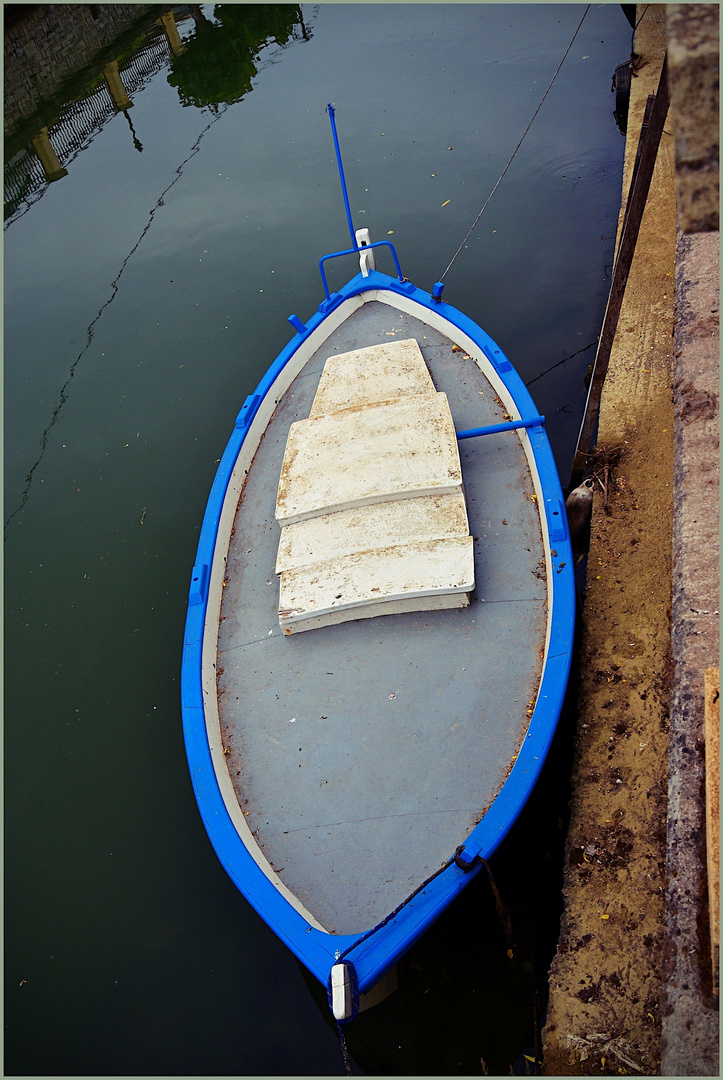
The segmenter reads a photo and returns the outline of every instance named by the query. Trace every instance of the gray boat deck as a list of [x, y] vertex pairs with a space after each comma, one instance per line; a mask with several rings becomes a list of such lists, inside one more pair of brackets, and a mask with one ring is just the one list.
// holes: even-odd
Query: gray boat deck
[[280, 402], [259, 447], [242, 494], [229, 549], [218, 644], [219, 717], [226, 764], [249, 827], [273, 869], [307, 909], [330, 931], [353, 934], [374, 926], [452, 854], [495, 797], [515, 759], [528, 724], [527, 707], [539, 687], [547, 624], [547, 596], [542, 539], [529, 466], [516, 432], [461, 441], [460, 452], [470, 529], [474, 537], [476, 586], [469, 608], [382, 616], [287, 636], [279, 630], [276, 559], [280, 530], [274, 511], [279, 474], [290, 423], [308, 416], [324, 362], [330, 355], [409, 336], [417, 339], [437, 389], [446, 392], [457, 431], [503, 420], [504, 407], [474, 360], [453, 349], [451, 340], [410, 316], [374, 300], [363, 305], [320, 348]]

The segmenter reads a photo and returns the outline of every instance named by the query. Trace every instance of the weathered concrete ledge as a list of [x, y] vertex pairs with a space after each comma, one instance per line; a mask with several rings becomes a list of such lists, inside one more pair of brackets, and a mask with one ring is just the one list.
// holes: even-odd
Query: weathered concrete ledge
[[[646, 98], [656, 90], [668, 39], [671, 108], [659, 151], [601, 402], [597, 455], [591, 462], [596, 485], [577, 683], [578, 719], [560, 941], [550, 975], [550, 1001], [543, 1039], [545, 1074], [718, 1075], [718, 1020], [711, 955], [705, 828], [704, 671], [718, 665], [718, 249], [717, 216], [717, 143], [710, 138], [710, 108], [714, 96], [717, 131], [717, 67], [714, 87], [712, 54], [717, 52], [717, 18], [711, 22], [712, 5], [638, 5], [635, 50], [640, 58], [632, 85], [623, 187], [627, 194]], [[676, 233], [676, 208], [685, 227], [709, 230], [690, 236]], [[687, 12], [692, 41], [685, 45]]]
[[719, 230], [719, 6], [712, 4], [669, 4], [666, 13], [671, 110], [675, 119], [676, 175], [678, 213], [681, 231], [686, 234]]
[[706, 846], [705, 798], [706, 759], [705, 728], [705, 671], [718, 666], [719, 650], [719, 460], [718, 233], [709, 232], [679, 237], [677, 255], [674, 404], [675, 408], [675, 442], [672, 633], [674, 672], [671, 705], [670, 736], [666, 916], [667, 942], [663, 1020], [662, 1072], [665, 1076], [718, 1075], [718, 1008], [711, 951]]

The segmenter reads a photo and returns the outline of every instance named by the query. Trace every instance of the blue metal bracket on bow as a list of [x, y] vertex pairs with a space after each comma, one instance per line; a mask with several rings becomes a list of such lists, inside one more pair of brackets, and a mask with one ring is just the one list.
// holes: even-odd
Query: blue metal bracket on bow
[[401, 270], [398, 258], [395, 250], [392, 244], [387, 241], [379, 241], [365, 245], [363, 249], [358, 246], [352, 249], [348, 249], [323, 256], [319, 263], [319, 268], [327, 300], [331, 298], [323, 265], [325, 261], [345, 255], [353, 254], [357, 254], [363, 250], [385, 246], [389, 247], [392, 253], [399, 281], [404, 282], [405, 280]]

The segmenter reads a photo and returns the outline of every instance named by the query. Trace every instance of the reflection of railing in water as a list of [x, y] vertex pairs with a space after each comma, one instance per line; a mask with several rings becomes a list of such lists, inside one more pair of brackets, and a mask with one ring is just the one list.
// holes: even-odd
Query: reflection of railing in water
[[[14, 156], [11, 160], [6, 162], [4, 168], [4, 192], [6, 224], [13, 220], [20, 205], [23, 201], [28, 201], [28, 206], [40, 196], [39, 188], [47, 183], [47, 179], [40, 161], [26, 146]], [[36, 192], [36, 198], [31, 197]]]
[[48, 184], [66, 175], [68, 171], [60, 163], [70, 164], [80, 151], [88, 146], [107, 121], [120, 111], [133, 107], [129, 95], [140, 91], [148, 80], [156, 74], [177, 48], [167, 35], [167, 28], [159, 22], [148, 28], [145, 39], [119, 62], [113, 61], [105, 66], [100, 80], [83, 96], [69, 101], [63, 106], [57, 119], [45, 127], [4, 165], [5, 228], [43, 196]]
[[165, 36], [159, 27], [151, 27], [148, 32], [146, 42], [135, 51], [128, 61], [109, 63], [103, 70], [104, 79], [85, 96], [68, 103], [63, 108], [58, 119], [48, 130], [53, 147], [60, 159], [69, 163], [79, 150], [83, 148], [104, 124], [116, 113], [132, 107], [130, 95], [139, 92], [150, 78], [158, 72], [170, 55]]
[[148, 29], [145, 43], [138, 51], [134, 51], [129, 59], [123, 61], [123, 83], [129, 95], [138, 91], [151, 75], [156, 73], [171, 54], [168, 39], [161, 24], [156, 24]]

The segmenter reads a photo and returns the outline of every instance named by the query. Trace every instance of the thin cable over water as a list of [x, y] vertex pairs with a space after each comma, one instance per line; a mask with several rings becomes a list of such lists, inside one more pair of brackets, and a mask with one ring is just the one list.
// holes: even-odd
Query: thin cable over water
[[540, 102], [517, 145], [486, 201], [480, 210], [465, 237], [446, 268], [438, 280], [443, 281], [446, 275], [468, 240], [475, 228], [483, 213], [500, 184], [522, 144], [551, 89], [554, 82], [580, 30], [591, 5], [588, 4], [577, 28]]

